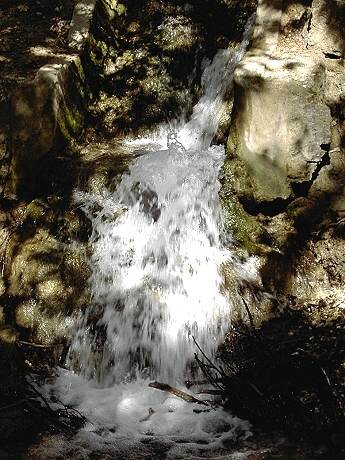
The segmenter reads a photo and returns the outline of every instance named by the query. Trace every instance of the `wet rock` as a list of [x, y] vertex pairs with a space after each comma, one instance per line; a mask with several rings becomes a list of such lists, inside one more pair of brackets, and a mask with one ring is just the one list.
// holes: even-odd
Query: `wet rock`
[[196, 42], [198, 42], [198, 32], [196, 26], [192, 23], [191, 19], [183, 16], [176, 16], [172, 17], [167, 17], [158, 28], [159, 32], [155, 42], [165, 51], [176, 51], [180, 49], [185, 51], [192, 50]]
[[137, 0], [135, 3], [126, 1], [122, 3], [101, 1], [96, 6], [95, 17], [88, 42], [88, 53], [90, 57], [90, 75], [93, 74], [103, 101], [91, 107], [92, 117], [98, 121], [98, 130], [110, 137], [131, 130], [138, 131], [179, 115], [183, 109], [188, 113], [199, 90], [201, 61], [204, 54], [212, 56], [219, 46], [226, 47], [232, 42], [239, 41], [244, 24], [255, 7], [255, 2], [242, 2], [240, 8], [237, 2], [215, 2], [212, 8], [200, 1], [193, 1], [186, 5], [179, 2], [162, 2]]
[[0, 343], [5, 343], [10, 345], [15, 343], [18, 337], [18, 332], [15, 328], [11, 327], [7, 326], [9, 327], [4, 327], [0, 328]]
[[330, 227], [319, 241], [309, 243], [301, 256], [297, 259], [293, 265], [293, 271], [291, 275], [291, 282], [289, 292], [305, 302], [316, 302], [323, 301], [327, 305], [342, 305], [345, 299], [342, 287], [345, 280], [345, 254], [343, 237], [336, 236], [336, 231], [337, 227]]
[[[274, 2], [260, 2], [252, 45], [235, 73], [234, 106], [227, 148], [228, 153], [223, 181], [223, 193], [242, 206], [239, 227], [247, 235], [261, 261], [261, 274], [266, 289], [295, 295], [305, 299], [339, 299], [343, 278], [342, 261], [337, 265], [334, 260], [344, 260], [341, 245], [343, 212], [345, 203], [344, 194], [344, 100], [345, 76], [341, 53], [344, 47], [343, 28], [339, 22], [343, 14], [344, 2], [295, 2], [278, 0]], [[255, 232], [251, 227], [246, 231], [245, 221], [251, 221], [262, 230]], [[236, 238], [242, 248], [248, 246], [248, 238]], [[228, 201], [223, 200], [226, 216], [231, 207]], [[237, 237], [236, 225], [229, 229]]]

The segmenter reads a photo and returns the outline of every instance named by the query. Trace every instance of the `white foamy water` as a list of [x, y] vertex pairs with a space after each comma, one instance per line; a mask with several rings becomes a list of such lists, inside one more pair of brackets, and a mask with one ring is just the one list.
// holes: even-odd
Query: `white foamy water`
[[147, 386], [151, 378], [182, 388], [184, 380], [191, 375], [190, 365], [196, 352], [195, 339], [207, 355], [212, 357], [229, 326], [232, 300], [221, 293], [220, 265], [231, 261], [240, 279], [257, 276], [249, 263], [247, 271], [224, 246], [218, 180], [219, 172], [224, 159], [224, 147], [210, 146], [217, 129], [223, 100], [232, 83], [232, 75], [247, 46], [250, 26], [248, 26], [242, 43], [236, 51], [220, 50], [204, 72], [202, 80], [204, 92], [187, 123], [174, 122], [174, 130], [163, 126], [155, 136], [128, 141], [126, 145], [143, 148], [147, 153], [136, 160], [114, 191], [106, 190], [98, 194], [77, 194], [77, 200], [81, 202], [93, 225], [91, 241], [93, 251], [90, 262], [92, 273], [90, 284], [93, 295], [93, 303], [80, 319], [70, 351], [68, 363], [73, 371], [61, 370], [55, 383], [46, 390], [57, 394], [64, 403], [74, 405], [92, 422], [75, 437], [73, 446], [85, 446], [86, 452], [94, 445], [108, 445], [113, 459], [120, 439], [124, 446], [132, 437], [140, 441], [143, 436], [159, 437], [161, 443], [168, 442], [169, 458], [181, 458], [180, 442], [188, 442], [195, 452], [223, 446], [224, 441], [250, 435], [249, 424], [219, 409], [199, 412], [204, 406], [188, 403]]

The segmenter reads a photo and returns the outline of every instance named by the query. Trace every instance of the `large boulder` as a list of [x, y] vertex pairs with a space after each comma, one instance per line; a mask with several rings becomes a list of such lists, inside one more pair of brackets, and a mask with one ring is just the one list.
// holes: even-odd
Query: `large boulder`
[[34, 79], [26, 82], [17, 88], [13, 93], [10, 100], [11, 148], [11, 180], [9, 186], [9, 193], [29, 198], [37, 193], [38, 179], [46, 158], [55, 153], [65, 144], [71, 141], [79, 135], [84, 125], [86, 103], [88, 99], [85, 77], [80, 58], [76, 57], [69, 62], [67, 61], [63, 64], [50, 64], [41, 68]]
[[7, 297], [12, 301], [7, 303], [7, 309], [12, 309], [10, 316], [14, 317], [15, 325], [21, 329], [23, 335], [28, 337], [35, 342], [50, 344], [67, 338], [72, 321], [71, 316], [77, 308], [87, 304], [86, 283], [89, 273], [81, 245], [76, 249], [68, 249], [45, 229], [41, 228], [36, 231], [31, 227], [24, 229], [12, 239], [8, 246], [8, 255], [11, 261], [8, 271], [7, 282], [8, 286]]
[[254, 197], [256, 201], [266, 201], [282, 198], [286, 199], [293, 193], [294, 187], [311, 179], [318, 165], [329, 148], [331, 119], [330, 108], [325, 104], [324, 89], [326, 76], [324, 64], [318, 57], [308, 52], [297, 54], [284, 54], [278, 57], [254, 53], [247, 53], [247, 55], [235, 72], [236, 110], [229, 146], [245, 163], [251, 172], [254, 183]]

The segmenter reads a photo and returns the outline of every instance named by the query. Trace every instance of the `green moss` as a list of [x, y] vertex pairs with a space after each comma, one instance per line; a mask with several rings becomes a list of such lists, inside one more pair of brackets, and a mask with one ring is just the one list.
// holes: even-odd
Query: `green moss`
[[84, 117], [82, 113], [74, 106], [70, 108], [65, 105], [58, 117], [58, 124], [62, 135], [64, 139], [68, 142], [73, 142], [76, 136], [79, 135], [84, 125]]
[[227, 154], [229, 158], [233, 158], [237, 149], [239, 140], [238, 137], [238, 132], [233, 126], [229, 134], [227, 142]]
[[7, 328], [0, 329], [0, 343], [13, 344], [15, 343], [19, 334], [18, 333], [15, 329], [10, 327], [5, 327]]
[[127, 9], [122, 3], [119, 3], [117, 4], [115, 9], [118, 15], [120, 16], [126, 13]]
[[54, 221], [54, 214], [52, 210], [48, 207], [46, 203], [38, 199], [34, 199], [27, 207], [26, 210], [25, 219], [30, 222], [51, 225]]
[[121, 3], [118, 2], [118, 0], [101, 0], [101, 4], [105, 12], [107, 17], [111, 20], [113, 20], [114, 19], [116, 15], [120, 16], [124, 15], [127, 11], [127, 9], [125, 5]]
[[155, 39], [155, 43], [159, 46], [166, 51], [189, 50], [196, 44], [198, 40], [198, 36], [195, 29], [190, 22], [189, 22], [183, 17], [176, 17], [174, 18], [169, 18], [166, 22], [164, 28], [161, 28]]
[[101, 40], [97, 40], [91, 33], [87, 40], [87, 51], [88, 49], [87, 57], [91, 62], [95, 66], [102, 69], [103, 65], [104, 59], [109, 53], [109, 49], [107, 43]]
[[84, 70], [79, 56], [74, 62], [77, 72], [78, 75], [80, 80], [84, 83], [86, 80], [86, 78]]
[[227, 232], [229, 232], [240, 245], [240, 249], [245, 250], [249, 255], [262, 253], [262, 245], [256, 242], [256, 240], [262, 232], [262, 228], [255, 218], [246, 213], [242, 206], [235, 195], [231, 195], [221, 200], [223, 211], [225, 225]]
[[6, 320], [5, 314], [4, 307], [2, 306], [0, 306], [0, 326], [4, 325], [5, 323], [5, 318]]
[[249, 215], [244, 209], [239, 201], [237, 192], [239, 191], [251, 194], [251, 184], [248, 172], [240, 159], [227, 159], [223, 167], [223, 174], [221, 196], [221, 202], [223, 210], [225, 226], [227, 231], [238, 241], [243, 249], [250, 254], [255, 254], [262, 253], [262, 245], [256, 241], [264, 231], [264, 229], [254, 216]]
[[253, 179], [248, 169], [244, 163], [240, 158], [236, 157], [230, 158], [225, 161], [223, 168], [223, 182], [222, 180], [223, 189], [227, 192], [233, 192], [241, 196], [251, 197], [253, 194]]

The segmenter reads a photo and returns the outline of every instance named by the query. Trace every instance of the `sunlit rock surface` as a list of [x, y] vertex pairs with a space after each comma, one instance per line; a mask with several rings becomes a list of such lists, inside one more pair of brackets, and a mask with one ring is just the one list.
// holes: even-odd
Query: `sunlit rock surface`
[[[230, 209], [240, 210], [237, 214], [242, 225], [229, 221], [234, 236], [249, 253], [261, 254], [263, 283], [269, 289], [301, 296], [303, 288], [309, 301], [314, 293], [316, 298], [337, 296], [341, 302], [342, 269], [340, 264], [338, 273], [331, 282], [328, 271], [332, 263], [329, 258], [342, 260], [343, 255], [336, 236], [326, 251], [325, 245], [314, 240], [333, 239], [328, 230], [341, 228], [344, 205], [344, 91], [345, 77], [343, 61], [344, 42], [342, 28], [339, 23], [344, 14], [344, 2], [262, 2], [259, 7], [252, 45], [235, 73], [234, 106], [228, 142], [228, 156], [225, 162], [222, 193], [226, 216]], [[317, 256], [317, 268], [306, 255], [311, 247]], [[304, 276], [295, 275], [302, 270]], [[305, 279], [304, 288], [299, 283]]]
[[331, 117], [330, 110], [324, 101], [325, 69], [321, 61], [309, 54], [271, 56], [257, 55], [253, 52], [244, 59], [235, 72], [236, 91], [241, 95], [235, 100], [237, 116], [235, 123], [237, 140], [234, 146], [236, 153], [249, 167], [254, 184], [254, 196], [257, 201], [266, 201], [278, 198], [287, 198], [292, 194], [294, 184], [310, 180], [318, 164], [330, 145], [330, 133]]

